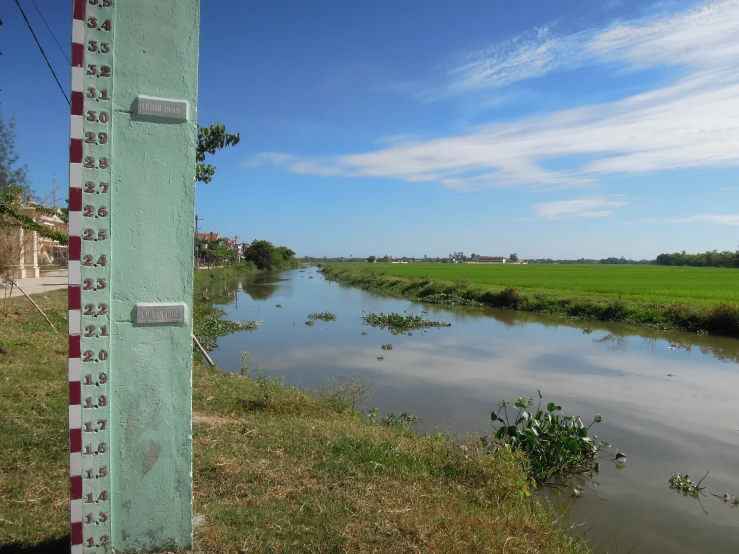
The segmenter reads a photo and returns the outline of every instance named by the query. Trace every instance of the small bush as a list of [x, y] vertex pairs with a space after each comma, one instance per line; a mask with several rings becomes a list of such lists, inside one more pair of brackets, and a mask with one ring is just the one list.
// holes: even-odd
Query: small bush
[[361, 375], [356, 373], [350, 376], [344, 375], [338, 377], [327, 379], [326, 384], [317, 390], [317, 397], [332, 409], [338, 412], [352, 411], [353, 413], [364, 402], [372, 398], [374, 394], [373, 388], [369, 387]]
[[516, 287], [509, 286], [502, 290], [498, 295], [498, 301], [500, 306], [513, 309], [517, 308], [519, 304], [520, 300], [520, 293]]

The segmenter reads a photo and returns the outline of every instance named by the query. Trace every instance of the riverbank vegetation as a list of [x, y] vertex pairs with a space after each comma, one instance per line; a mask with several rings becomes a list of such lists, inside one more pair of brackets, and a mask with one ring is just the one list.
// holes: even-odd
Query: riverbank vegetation
[[[477, 440], [461, 444], [440, 436], [427, 437], [407, 433], [407, 426], [382, 424], [388, 418], [362, 418], [335, 394], [325, 391], [331, 402], [266, 377], [225, 374], [195, 362], [193, 383], [194, 511], [205, 519], [196, 532], [196, 552], [466, 552], [583, 552], [586, 546], [555, 523], [555, 516], [533, 497], [526, 458], [520, 453], [487, 454]], [[67, 419], [67, 334], [54, 332], [29, 303], [18, 303], [16, 312], [1, 321], [0, 351], [0, 551], [62, 551], [68, 543], [69, 497]], [[65, 329], [67, 311], [66, 290], [34, 296], [56, 327]], [[367, 391], [356, 383], [340, 381], [339, 388], [361, 400]]]
[[559, 315], [574, 318], [606, 321], [735, 337], [739, 337], [739, 273], [732, 269], [659, 267], [626, 265], [596, 266], [471, 265], [463, 264], [434, 265], [428, 264], [330, 264], [320, 270], [327, 279], [377, 292], [382, 292], [431, 303], [442, 294], [443, 305], [454, 304], [455, 297], [469, 305], [480, 305]]

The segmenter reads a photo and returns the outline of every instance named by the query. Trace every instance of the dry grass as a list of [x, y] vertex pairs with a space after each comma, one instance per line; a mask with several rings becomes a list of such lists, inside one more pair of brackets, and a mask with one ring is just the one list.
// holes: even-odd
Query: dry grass
[[[488, 456], [471, 445], [465, 453], [454, 443], [442, 437], [427, 438], [364, 422], [351, 413], [339, 413], [305, 392], [269, 383], [267, 388], [255, 379], [223, 374], [196, 363], [194, 375], [194, 465], [195, 513], [205, 516], [205, 523], [197, 529], [196, 551], [209, 553], [268, 552], [379, 552], [469, 553], [476, 552], [581, 552], [568, 536], [551, 524], [552, 518], [529, 494], [522, 469], [525, 461], [515, 456]], [[64, 544], [68, 521], [66, 350], [65, 335], [54, 335], [27, 301], [15, 305], [19, 313], [0, 321], [0, 504], [0, 553], [19, 551], [54, 551]], [[35, 297], [61, 330], [65, 328], [66, 302], [64, 290]]]
[[[67, 353], [66, 333], [54, 334], [42, 317], [25, 298], [15, 298], [9, 316], [0, 315], [0, 545], [7, 542], [35, 543], [67, 532], [68, 507], [67, 379], [65, 362]], [[36, 301], [59, 329], [66, 329], [66, 290], [34, 296]]]

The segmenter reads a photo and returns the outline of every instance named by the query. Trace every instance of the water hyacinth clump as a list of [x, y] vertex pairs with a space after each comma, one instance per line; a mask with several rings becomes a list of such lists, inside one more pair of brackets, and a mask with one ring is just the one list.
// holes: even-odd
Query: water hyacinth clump
[[259, 323], [255, 321], [247, 322], [240, 322], [221, 319], [220, 312], [215, 311], [200, 318], [194, 327], [194, 333], [203, 347], [207, 350], [211, 350], [217, 347], [217, 338], [239, 331], [252, 331], [258, 328]]
[[398, 331], [403, 332], [416, 329], [421, 329], [433, 327], [450, 327], [452, 324], [441, 321], [431, 321], [417, 315], [406, 315], [392, 312], [388, 314], [381, 313], [377, 314], [372, 313], [361, 316], [366, 324], [376, 327], [387, 328], [393, 331]]
[[687, 474], [683, 475], [681, 473], [677, 473], [670, 477], [669, 482], [672, 487], [673, 488], [685, 493], [696, 496], [702, 489], [699, 487], [700, 481], [697, 486]]
[[709, 495], [724, 501], [734, 507], [739, 506], [739, 498], [727, 492], [723, 494], [716, 494], [712, 492], [707, 492], [705, 487], [701, 487], [701, 483], [707, 478], [710, 472], [706, 470], [706, 473], [697, 484], [692, 481], [688, 474], [676, 473], [669, 478], [670, 488], [686, 496], [695, 498], [699, 498], [699, 493], [704, 496]]
[[[539, 392], [540, 401], [536, 411], [528, 411], [533, 404], [533, 398], [520, 397], [513, 405], [518, 411], [514, 417], [509, 417], [508, 407], [511, 403], [507, 401], [500, 402], [498, 411], [493, 411], [491, 415], [494, 431], [491, 437], [482, 437], [483, 444], [489, 447], [493, 450], [500, 447], [524, 450], [529, 459], [531, 468], [531, 478], [540, 484], [544, 484], [553, 477], [576, 473], [595, 472], [599, 471], [598, 454], [611, 444], [587, 436], [591, 426], [603, 420], [600, 414], [596, 415], [590, 425], [586, 426], [579, 416], [564, 415], [561, 407], [550, 401], [546, 406], [546, 411], [541, 409], [541, 393]], [[617, 452], [615, 461], [620, 464], [625, 463], [626, 455]]]
[[380, 347], [384, 350], [392, 350], [393, 348], [392, 344], [385, 344]]
[[484, 303], [470, 298], [466, 298], [457, 294], [445, 293], [438, 293], [421, 297], [422, 302], [448, 306], [486, 307]]
[[312, 313], [307, 316], [309, 320], [313, 321], [320, 320], [327, 322], [336, 320], [336, 315], [330, 312], [325, 311], [318, 313]]

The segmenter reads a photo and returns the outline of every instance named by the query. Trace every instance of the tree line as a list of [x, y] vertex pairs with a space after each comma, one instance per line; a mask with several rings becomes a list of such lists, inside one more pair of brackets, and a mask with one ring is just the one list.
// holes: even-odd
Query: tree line
[[735, 252], [727, 251], [720, 252], [715, 250], [703, 253], [693, 254], [689, 254], [684, 251], [677, 253], [665, 253], [658, 255], [656, 261], [657, 265], [670, 266], [716, 267], [739, 268], [739, 249]]
[[[271, 242], [264, 240], [255, 240], [250, 244], [235, 244], [227, 238], [210, 238], [212, 233], [204, 238], [198, 238], [196, 242], [196, 255], [200, 263], [204, 263], [208, 265], [231, 265], [240, 261], [251, 263], [259, 270], [272, 270], [285, 269], [297, 267], [297, 262], [294, 251], [285, 246], [274, 246]], [[241, 260], [239, 253], [243, 254]]]

